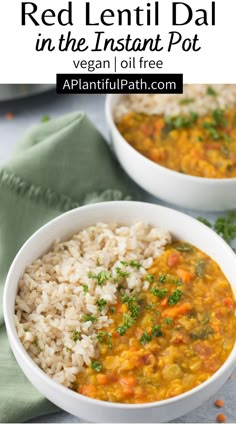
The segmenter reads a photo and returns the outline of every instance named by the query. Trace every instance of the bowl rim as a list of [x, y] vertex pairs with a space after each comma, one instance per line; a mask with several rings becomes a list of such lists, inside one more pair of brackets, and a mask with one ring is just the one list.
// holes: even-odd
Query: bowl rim
[[113, 109], [114, 105], [112, 105], [113, 99], [121, 97], [126, 96], [126, 94], [111, 94], [107, 94], [105, 102], [105, 110], [106, 120], [110, 129], [112, 129], [119, 138], [121, 143], [125, 145], [130, 151], [140, 159], [142, 159], [147, 166], [151, 166], [153, 169], [158, 168], [161, 172], [165, 172], [167, 174], [171, 173], [173, 177], [177, 177], [181, 179], [189, 179], [189, 181], [201, 183], [206, 182], [209, 184], [220, 184], [218, 185], [232, 184], [236, 182], [236, 177], [228, 178], [212, 178], [196, 176], [193, 176], [189, 174], [184, 174], [174, 170], [170, 169], [152, 161], [148, 158], [143, 155], [130, 145], [121, 134], [116, 125], [114, 120]]
[[31, 373], [37, 377], [50, 388], [61, 393], [60, 394], [71, 398], [75, 401], [81, 400], [86, 402], [93, 406], [97, 406], [115, 409], [135, 410], [146, 409], [165, 406], [173, 403], [174, 404], [198, 393], [210, 384], [214, 383], [226, 371], [236, 363], [236, 342], [228, 357], [219, 369], [208, 379], [192, 389], [173, 397], [166, 399], [153, 402], [143, 403], [119, 403], [99, 400], [85, 396], [57, 382], [47, 375], [32, 359], [25, 349], [19, 338], [14, 322], [14, 314], [8, 310], [8, 297], [11, 296], [11, 287], [12, 275], [17, 267], [17, 262], [29, 245], [37, 241], [38, 236], [47, 232], [50, 227], [67, 217], [79, 214], [81, 210], [88, 211], [95, 208], [102, 209], [114, 205], [121, 208], [125, 204], [131, 205], [136, 204], [137, 208], [147, 205], [166, 211], [170, 211], [187, 219], [193, 223], [197, 222], [200, 227], [208, 233], [213, 235], [221, 244], [225, 252], [232, 256], [234, 252], [222, 238], [211, 229], [191, 216], [174, 209], [151, 203], [134, 201], [111, 201], [87, 205], [73, 209], [62, 214], [49, 221], [42, 226], [31, 235], [22, 246], [16, 255], [11, 265], [6, 278], [3, 296], [3, 314], [9, 341], [11, 346], [13, 346], [12, 351], [17, 353], [23, 363], [26, 363]]

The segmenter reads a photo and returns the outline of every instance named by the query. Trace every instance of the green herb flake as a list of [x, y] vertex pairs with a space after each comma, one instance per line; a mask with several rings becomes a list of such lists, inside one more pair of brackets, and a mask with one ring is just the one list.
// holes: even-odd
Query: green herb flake
[[116, 267], [116, 272], [118, 276], [123, 278], [125, 277], [127, 277], [131, 274], [128, 272], [123, 270], [119, 267]]
[[77, 342], [79, 339], [79, 342], [82, 338], [81, 337], [81, 333], [77, 331], [72, 331], [72, 337], [73, 341]]
[[205, 218], [201, 216], [199, 216], [198, 215], [197, 220], [204, 224], [210, 228], [212, 228], [212, 224]]
[[153, 295], [158, 297], [159, 298], [164, 298], [166, 296], [167, 290], [165, 288], [161, 289], [156, 288], [158, 287], [153, 287], [151, 291]]
[[101, 372], [102, 368], [102, 365], [97, 361], [93, 361], [91, 364], [91, 368], [97, 372]]
[[148, 274], [145, 276], [145, 280], [146, 280], [151, 283], [153, 283], [154, 279], [154, 275], [150, 274]]
[[97, 334], [97, 338], [100, 343], [103, 343], [105, 335], [106, 335], [106, 332], [105, 331], [101, 331]]
[[156, 337], [160, 337], [164, 334], [163, 333], [161, 329], [161, 325], [154, 325], [152, 328], [152, 335]]
[[135, 260], [131, 260], [130, 262], [130, 266], [137, 268], [139, 270], [141, 268], [141, 264], [139, 263]]
[[170, 325], [173, 321], [174, 320], [170, 317], [166, 317], [168, 318], [165, 318], [164, 322], [166, 323], [164, 324]]
[[98, 310], [101, 312], [105, 307], [107, 305], [107, 301], [104, 299], [102, 298], [96, 302], [97, 306], [98, 306]]
[[184, 98], [180, 100], [179, 103], [181, 105], [187, 105], [194, 102], [196, 100], [193, 98]]
[[86, 293], [87, 293], [89, 288], [88, 289], [88, 285], [84, 284], [82, 285], [83, 289], [83, 292]]
[[229, 212], [225, 217], [221, 216], [216, 219], [214, 226], [214, 230], [228, 243], [236, 238], [236, 212]]
[[170, 305], [174, 305], [178, 303], [182, 297], [183, 293], [180, 289], [176, 289], [168, 298], [168, 304]]
[[66, 352], [71, 352], [72, 350], [72, 349], [68, 347], [64, 347], [66, 348]]
[[99, 272], [97, 276], [92, 274], [91, 272], [88, 273], [88, 277], [92, 279], [96, 279], [97, 280], [97, 284], [101, 286], [105, 283], [104, 282], [110, 279], [111, 279], [112, 275], [111, 272], [107, 272], [103, 270]]
[[111, 349], [113, 345], [112, 344], [112, 335], [113, 334], [109, 333], [107, 335], [107, 341], [106, 342], [109, 348]]
[[121, 264], [125, 266], [128, 266], [130, 264], [126, 261], [120, 261]]
[[161, 274], [158, 280], [160, 283], [165, 283], [167, 278], [166, 274]]
[[148, 334], [146, 330], [144, 333], [143, 331], [143, 333], [139, 340], [142, 345], [146, 345], [148, 343], [152, 340], [152, 335]]
[[207, 93], [208, 95], [216, 97], [217, 95], [217, 93], [212, 86], [208, 86], [207, 91]]
[[117, 327], [116, 329], [117, 333], [121, 336], [123, 336], [126, 332], [135, 322], [134, 318], [129, 315], [125, 313], [123, 315], [123, 323], [122, 325]]
[[115, 312], [116, 311], [114, 306], [111, 306], [109, 310], [113, 315]]
[[83, 321], [86, 322], [91, 321], [93, 323], [97, 321], [97, 318], [95, 316], [89, 315], [83, 315]]
[[23, 328], [24, 332], [28, 332], [29, 331], [28, 328]]

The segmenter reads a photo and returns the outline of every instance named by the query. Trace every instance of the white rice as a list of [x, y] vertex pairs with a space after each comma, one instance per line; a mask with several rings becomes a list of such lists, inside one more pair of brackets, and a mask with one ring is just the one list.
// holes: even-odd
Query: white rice
[[[226, 107], [232, 107], [236, 105], [236, 85], [232, 84], [215, 84], [211, 85], [197, 84], [184, 85], [184, 94], [137, 94], [123, 95], [117, 104], [114, 111], [114, 117], [116, 122], [119, 122], [123, 116], [130, 112], [145, 113], [150, 115], [157, 114], [168, 116], [175, 116], [181, 114], [187, 114], [191, 112], [195, 112], [202, 116], [207, 114], [210, 111], [218, 108], [223, 109]], [[186, 98], [195, 100], [192, 103], [182, 104], [181, 101]], [[208, 94], [209, 86], [216, 94], [215, 96]]]
[[[97, 333], [103, 328], [108, 327], [112, 321], [107, 315], [108, 310], [111, 305], [116, 304], [118, 284], [122, 284], [128, 294], [148, 289], [150, 283], [143, 279], [154, 259], [161, 254], [166, 244], [170, 242], [170, 233], [140, 222], [129, 227], [100, 223], [82, 230], [68, 241], [55, 243], [50, 251], [27, 268], [19, 283], [19, 289], [16, 297], [15, 314], [15, 324], [20, 340], [31, 357], [47, 374], [58, 382], [68, 387], [72, 386], [77, 374], [98, 355]], [[125, 265], [125, 271], [131, 272], [129, 276], [117, 279], [117, 267], [124, 268], [121, 261], [129, 262], [134, 259], [141, 264], [140, 268]], [[95, 276], [104, 271], [112, 274], [107, 278], [102, 285], [98, 285], [98, 279], [87, 276], [91, 274]], [[100, 312], [96, 303], [102, 297], [107, 303], [104, 309]], [[84, 315], [91, 315], [97, 318], [96, 322], [84, 321]], [[89, 289], [86, 293], [83, 288]]]

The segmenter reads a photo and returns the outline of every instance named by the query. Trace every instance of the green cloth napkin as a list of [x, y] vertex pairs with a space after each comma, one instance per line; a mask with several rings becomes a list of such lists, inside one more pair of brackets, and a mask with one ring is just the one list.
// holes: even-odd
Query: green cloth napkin
[[17, 364], [9, 346], [4, 325], [2, 309], [2, 293], [7, 272], [14, 257], [21, 246], [32, 233], [45, 223], [60, 214], [73, 208], [90, 203], [114, 200], [129, 199], [130, 195], [138, 199], [140, 191], [137, 187], [124, 173], [113, 157], [108, 146], [101, 135], [84, 114], [78, 112], [38, 125], [31, 130], [18, 145], [11, 159], [4, 167], [0, 168], [0, 320], [0, 422], [22, 422], [37, 416], [57, 411], [59, 409], [48, 401], [34, 388], [23, 374]]

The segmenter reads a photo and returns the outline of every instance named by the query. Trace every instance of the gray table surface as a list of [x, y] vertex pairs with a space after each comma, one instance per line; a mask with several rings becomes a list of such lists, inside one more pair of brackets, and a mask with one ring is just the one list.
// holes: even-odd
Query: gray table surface
[[[0, 102], [0, 165], [8, 159], [15, 144], [19, 140], [30, 125], [40, 122], [42, 116], [46, 114], [52, 118], [57, 116], [63, 114], [78, 110], [84, 111], [96, 125], [101, 132], [108, 138], [108, 129], [106, 123], [104, 112], [104, 107], [105, 95], [56, 95], [53, 89], [46, 93], [29, 98], [15, 101], [5, 102]], [[228, 422], [232, 423], [236, 423], [236, 379], [234, 374], [215, 396], [207, 401], [199, 408], [180, 418], [176, 419], [173, 423], [214, 423], [216, 420], [216, 415], [222, 411], [227, 415]], [[30, 422], [39, 423], [79, 423], [80, 419], [65, 412], [43, 416]], [[142, 200], [157, 203], [163, 205], [167, 204], [145, 193]], [[219, 398], [225, 401], [225, 409], [217, 409], [214, 405], [214, 401]], [[4, 115], [9, 112], [14, 113], [14, 120], [7, 120]], [[187, 210], [181, 210], [193, 216], [198, 216], [199, 212]], [[204, 216], [210, 220], [214, 220], [215, 214], [204, 214]]]

